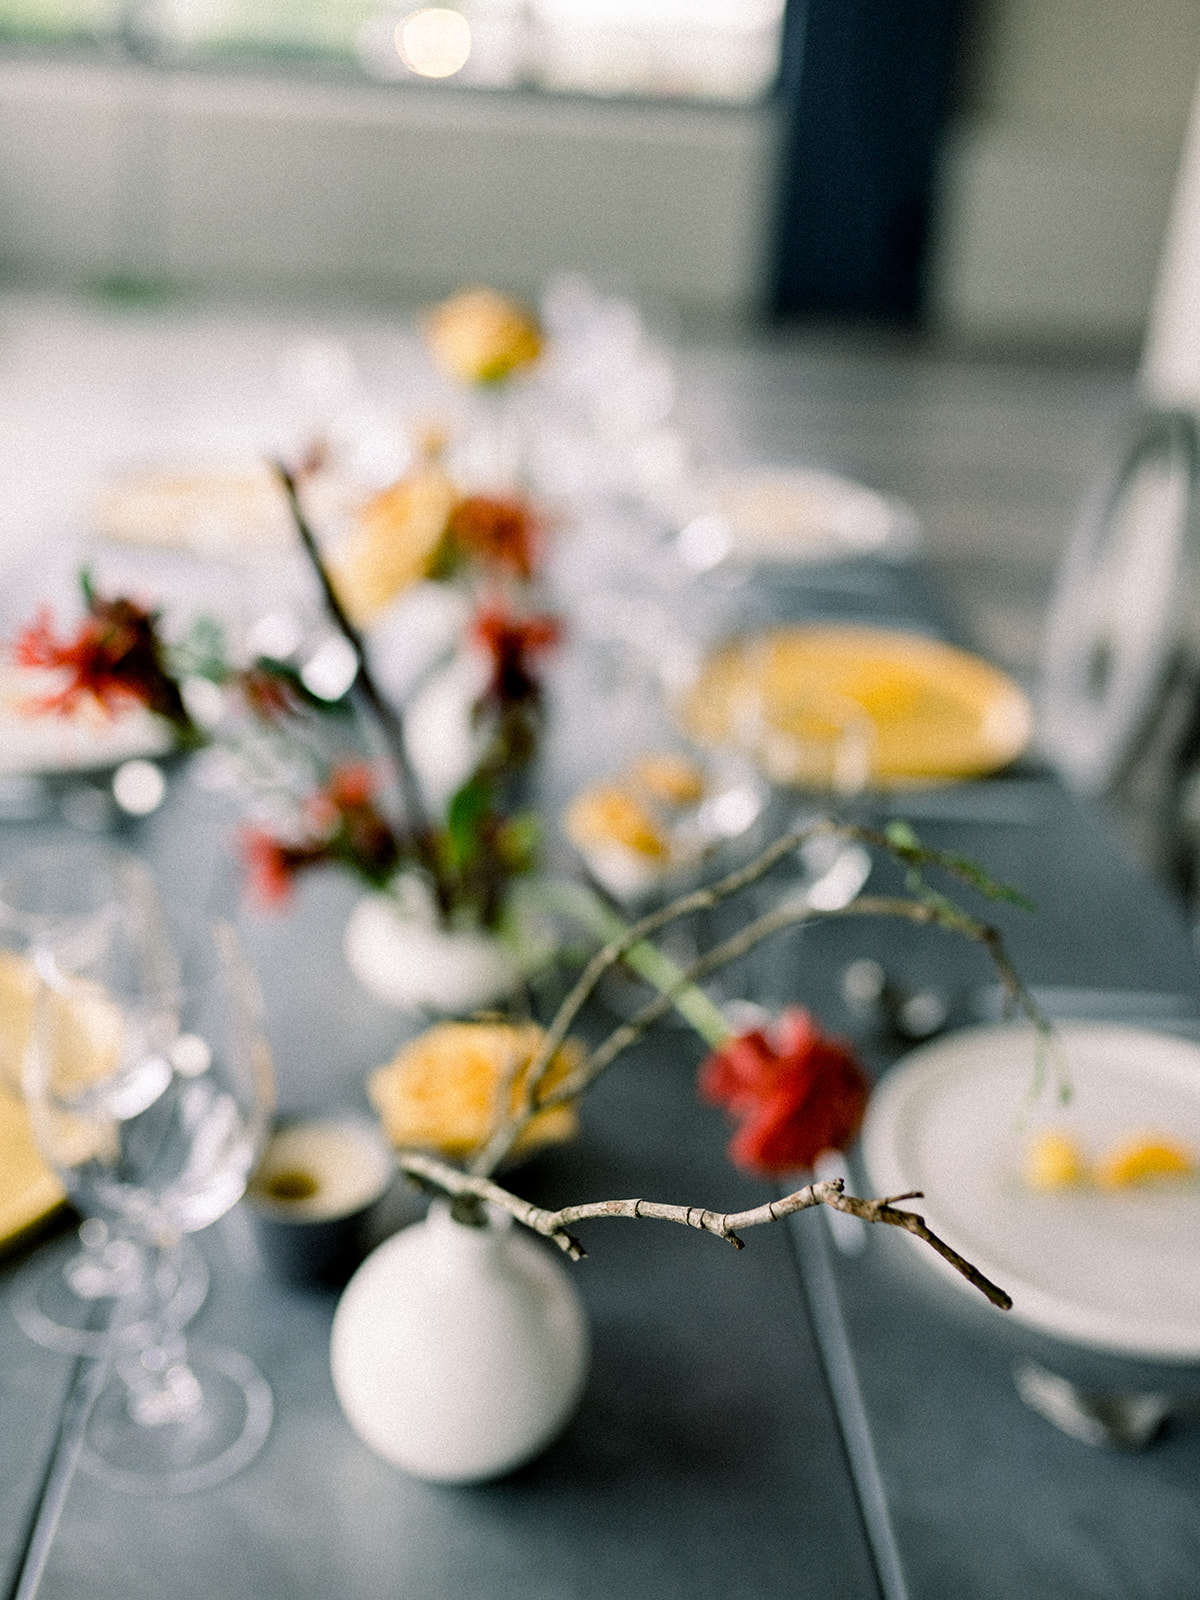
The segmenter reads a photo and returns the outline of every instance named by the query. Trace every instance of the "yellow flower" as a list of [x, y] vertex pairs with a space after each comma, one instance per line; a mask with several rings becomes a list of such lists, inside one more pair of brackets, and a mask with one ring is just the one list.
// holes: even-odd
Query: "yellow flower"
[[1082, 1183], [1086, 1176], [1086, 1166], [1077, 1141], [1058, 1130], [1048, 1129], [1040, 1132], [1032, 1138], [1026, 1152], [1023, 1179], [1032, 1188], [1045, 1191], [1058, 1190]]
[[1155, 1134], [1132, 1137], [1120, 1145], [1096, 1165], [1095, 1181], [1100, 1188], [1114, 1189], [1166, 1180], [1194, 1177], [1196, 1170], [1196, 1161], [1192, 1152], [1179, 1143]]
[[435, 461], [428, 461], [373, 497], [360, 510], [341, 550], [331, 562], [331, 576], [340, 600], [356, 626], [368, 627], [401, 591], [429, 573], [459, 495], [454, 486]]
[[669, 853], [668, 842], [649, 810], [627, 789], [615, 783], [596, 785], [580, 793], [569, 806], [564, 821], [565, 832], [575, 845], [585, 851], [599, 847], [618, 845], [643, 857], [662, 861]]
[[687, 756], [672, 752], [645, 753], [636, 759], [630, 770], [631, 782], [660, 803], [680, 807], [693, 806], [702, 800], [705, 790], [705, 780], [702, 768]]
[[[453, 1159], [463, 1158], [486, 1140], [497, 1118], [497, 1100], [505, 1084], [510, 1084], [510, 1105], [515, 1106], [528, 1066], [545, 1033], [537, 1024], [516, 1025], [500, 1022], [449, 1022], [436, 1025], [405, 1046], [390, 1063], [376, 1070], [369, 1079], [368, 1094], [382, 1121], [385, 1132], [397, 1147], [433, 1150]], [[514, 1147], [517, 1154], [572, 1138], [578, 1129], [574, 1104], [565, 1104], [537, 1114]], [[554, 1056], [544, 1082], [551, 1088], [573, 1070], [579, 1059], [579, 1047], [569, 1040]]]
[[434, 308], [426, 320], [424, 330], [426, 341], [436, 362], [449, 375], [468, 384], [497, 384], [538, 359], [542, 345], [542, 332], [533, 314], [519, 303], [486, 287], [462, 290]]

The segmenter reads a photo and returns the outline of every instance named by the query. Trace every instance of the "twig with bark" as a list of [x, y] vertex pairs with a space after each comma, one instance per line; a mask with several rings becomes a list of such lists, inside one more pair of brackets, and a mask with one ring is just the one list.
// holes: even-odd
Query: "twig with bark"
[[739, 1232], [822, 1204], [866, 1222], [896, 1226], [923, 1240], [998, 1308], [1011, 1309], [1011, 1297], [929, 1229], [919, 1213], [897, 1209], [899, 1201], [921, 1198], [919, 1190], [887, 1199], [865, 1199], [845, 1194], [843, 1180], [836, 1178], [811, 1183], [783, 1197], [740, 1212], [724, 1213], [701, 1207], [637, 1199], [611, 1200], [578, 1204], [551, 1211], [528, 1202], [487, 1177], [467, 1172], [420, 1152], [402, 1151], [398, 1157], [401, 1169], [418, 1182], [455, 1200], [496, 1206], [527, 1227], [555, 1242], [573, 1261], [584, 1258], [586, 1251], [570, 1229], [581, 1222], [603, 1218], [653, 1219], [671, 1222], [716, 1235], [740, 1249], [745, 1246]]
[[544, 1086], [549, 1067], [575, 1019], [604, 976], [636, 946], [681, 917], [712, 908], [765, 877], [777, 863], [818, 835], [829, 834], [898, 856], [911, 870], [926, 862], [957, 872], [974, 887], [1013, 899], [1011, 892], [987, 880], [973, 865], [923, 848], [908, 836], [899, 847], [883, 832], [823, 819], [783, 834], [748, 864], [708, 886], [689, 892], [636, 922], [595, 954], [555, 1015], [524, 1077], [510, 1113], [501, 1119], [468, 1166], [471, 1173], [486, 1176], [496, 1171], [536, 1113], [579, 1096], [627, 1048], [672, 1010], [682, 992], [752, 951], [759, 943], [786, 928], [830, 916], [888, 916], [948, 930], [983, 945], [1012, 1004], [1026, 1013], [1044, 1039], [1049, 1026], [1016, 972], [998, 930], [938, 893], [908, 899], [900, 896], [860, 896], [838, 910], [818, 910], [799, 897], [750, 922], [683, 972], [678, 983], [653, 999], [582, 1058], [574, 1070], [549, 1091]]
[[[930, 1229], [920, 1213], [901, 1208], [899, 1201], [921, 1198], [918, 1192], [878, 1200], [847, 1195], [841, 1179], [812, 1182], [781, 1198], [737, 1213], [643, 1199], [605, 1200], [547, 1210], [514, 1194], [491, 1176], [538, 1113], [576, 1098], [677, 1003], [682, 993], [784, 929], [827, 916], [888, 916], [953, 932], [980, 944], [990, 957], [1012, 1005], [1026, 1013], [1044, 1042], [1050, 1027], [1015, 970], [999, 931], [925, 884], [920, 875], [922, 867], [938, 866], [990, 897], [1021, 901], [1013, 891], [991, 881], [972, 863], [923, 848], [907, 828], [894, 834], [823, 820], [782, 835], [751, 862], [706, 887], [692, 891], [629, 926], [596, 953], [560, 1007], [523, 1079], [515, 1071], [505, 1082], [499, 1104], [517, 1104], [500, 1119], [466, 1170], [417, 1151], [401, 1151], [399, 1165], [414, 1180], [449, 1197], [463, 1220], [482, 1221], [484, 1203], [499, 1207], [519, 1222], [550, 1239], [574, 1260], [586, 1253], [572, 1229], [580, 1222], [607, 1217], [664, 1220], [714, 1234], [742, 1248], [740, 1232], [822, 1204], [868, 1223], [898, 1227], [923, 1241], [999, 1309], [1011, 1309], [1011, 1297]], [[889, 895], [860, 896], [837, 910], [818, 910], [800, 894], [789, 897], [696, 960], [670, 985], [582, 1057], [569, 1074], [548, 1088], [546, 1075], [574, 1020], [607, 971], [649, 937], [685, 915], [713, 907], [764, 878], [774, 866], [817, 834], [832, 834], [846, 841], [866, 844], [899, 860], [908, 871], [911, 896]]]
[[408, 752], [401, 715], [380, 690], [370, 669], [365, 642], [341, 602], [301, 503], [296, 478], [284, 463], [277, 461], [272, 464], [284, 490], [296, 532], [315, 575], [329, 616], [354, 652], [358, 667], [355, 687], [374, 718], [395, 769], [410, 838], [419, 863], [431, 882], [440, 915], [447, 916], [452, 897], [446, 884], [420, 786]]

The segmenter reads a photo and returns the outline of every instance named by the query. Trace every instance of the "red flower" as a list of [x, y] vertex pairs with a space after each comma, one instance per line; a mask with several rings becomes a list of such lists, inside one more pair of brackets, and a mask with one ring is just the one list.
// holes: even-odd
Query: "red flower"
[[266, 906], [279, 906], [287, 900], [293, 880], [301, 870], [324, 863], [343, 863], [376, 887], [384, 887], [400, 863], [401, 849], [395, 833], [373, 801], [375, 779], [366, 763], [351, 763], [335, 768], [326, 785], [310, 796], [304, 807], [303, 823], [307, 831], [287, 841], [259, 829], [244, 828], [240, 840], [251, 889]]
[[67, 675], [61, 690], [30, 701], [30, 710], [70, 715], [81, 701], [90, 699], [111, 716], [125, 707], [140, 704], [167, 718], [187, 737], [195, 732], [174, 679], [170, 676], [157, 630], [158, 616], [126, 598], [102, 599], [84, 578], [84, 592], [89, 610], [74, 637], [60, 639], [55, 633], [49, 608], [43, 608], [14, 642], [14, 659], [23, 667], [61, 671]]
[[490, 654], [492, 665], [492, 678], [485, 697], [502, 707], [536, 701], [541, 693], [532, 666], [533, 659], [555, 645], [561, 637], [561, 630], [556, 618], [544, 615], [519, 619], [512, 616], [496, 603], [482, 609], [474, 619], [473, 636]]
[[764, 1177], [810, 1168], [824, 1149], [842, 1149], [853, 1140], [861, 1124], [869, 1093], [869, 1081], [848, 1045], [823, 1034], [811, 1015], [801, 1008], [785, 1009], [771, 1035], [758, 1028], [727, 1043], [703, 1063], [697, 1084], [702, 1098], [724, 1106], [740, 1124], [729, 1146], [730, 1159], [743, 1170]]
[[338, 811], [343, 814], [370, 807], [376, 785], [375, 776], [365, 762], [346, 763], [334, 769], [326, 790], [329, 799]]
[[451, 513], [447, 526], [447, 536], [453, 546], [464, 555], [510, 571], [526, 580], [532, 575], [535, 559], [536, 524], [527, 506], [517, 499], [495, 498], [480, 495], [468, 497], [458, 502]]
[[265, 906], [281, 906], [290, 896], [293, 877], [302, 863], [296, 859], [296, 852], [263, 830], [248, 828], [241, 831], [240, 841], [251, 890]]

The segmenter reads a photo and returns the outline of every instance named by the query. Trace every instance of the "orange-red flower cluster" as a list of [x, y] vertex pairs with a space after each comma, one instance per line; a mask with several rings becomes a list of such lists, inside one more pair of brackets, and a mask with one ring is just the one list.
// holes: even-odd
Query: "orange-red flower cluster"
[[740, 1169], [764, 1177], [810, 1169], [822, 1151], [843, 1149], [853, 1140], [862, 1122], [869, 1093], [869, 1082], [849, 1045], [823, 1034], [813, 1017], [804, 1009], [790, 1008], [783, 1012], [770, 1034], [758, 1028], [728, 1042], [706, 1060], [700, 1070], [698, 1085], [702, 1099], [724, 1106], [740, 1125], [729, 1145], [729, 1156]]
[[311, 847], [289, 845], [262, 829], [245, 826], [240, 833], [241, 851], [246, 870], [249, 887], [256, 898], [265, 906], [279, 906], [286, 902], [291, 892], [293, 878], [302, 868], [324, 858], [323, 854], [313, 855]]
[[30, 710], [68, 715], [88, 699], [111, 716], [132, 705], [142, 705], [170, 720], [183, 733], [194, 731], [176, 683], [169, 673], [157, 628], [158, 615], [123, 597], [104, 599], [85, 586], [88, 610], [74, 637], [58, 638], [49, 608], [44, 607], [15, 640], [14, 657], [19, 666], [63, 672], [65, 680], [60, 690], [31, 700]]
[[476, 642], [483, 646], [491, 658], [492, 674], [486, 697], [501, 707], [521, 704], [537, 700], [541, 691], [533, 669], [533, 660], [558, 643], [561, 635], [560, 625], [555, 618], [544, 615], [516, 618], [497, 603], [483, 608], [475, 618], [472, 631]]

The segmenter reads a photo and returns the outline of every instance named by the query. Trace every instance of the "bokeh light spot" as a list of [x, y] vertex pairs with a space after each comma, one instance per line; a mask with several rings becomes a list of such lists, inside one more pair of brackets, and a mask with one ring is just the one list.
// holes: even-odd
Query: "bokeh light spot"
[[465, 65], [471, 51], [471, 35], [468, 22], [460, 12], [447, 8], [435, 7], [420, 10], [410, 14], [397, 25], [395, 34], [397, 50], [405, 64], [418, 75], [431, 78], [446, 78], [457, 72]]

